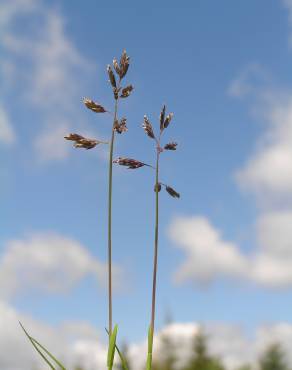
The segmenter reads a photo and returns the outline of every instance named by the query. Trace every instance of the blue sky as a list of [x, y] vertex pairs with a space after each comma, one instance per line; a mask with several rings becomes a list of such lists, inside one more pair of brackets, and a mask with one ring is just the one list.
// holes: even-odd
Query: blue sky
[[[0, 117], [1, 189], [0, 281], [0, 298], [16, 311], [50, 325], [85, 320], [101, 332], [107, 320], [106, 292], [104, 282], [106, 255], [107, 149], [99, 146], [91, 151], [76, 150], [62, 138], [69, 131], [104, 139], [110, 138], [111, 117], [96, 115], [83, 107], [82, 97], [87, 96], [112, 109], [113, 103], [105, 66], [125, 48], [132, 59], [126, 81], [135, 86], [133, 95], [121, 103], [120, 114], [127, 116], [129, 131], [117, 138], [115, 156], [127, 156], [153, 164], [155, 154], [153, 145], [141, 128], [144, 113], [157, 128], [160, 108], [165, 103], [169, 112], [174, 112], [174, 118], [165, 135], [165, 141], [178, 141], [178, 151], [163, 153], [161, 178], [181, 193], [180, 201], [161, 193], [161, 216], [157, 313], [157, 326], [162, 327], [169, 312], [174, 321], [238, 324], [251, 334], [261, 325], [284, 322], [292, 326], [291, 310], [292, 262], [290, 222], [292, 218], [292, 78], [290, 74], [292, 53], [292, 3], [288, 0], [227, 1], [143, 2], [113, 3], [89, 1], [56, 1], [12, 0], [0, 5], [1, 53]], [[142, 340], [149, 323], [153, 242], [154, 195], [153, 191], [154, 173], [147, 168], [131, 171], [114, 167], [113, 224], [113, 259], [122, 277], [114, 299], [114, 321], [119, 323], [121, 336], [129, 341]], [[58, 248], [64, 245], [64, 254]]]

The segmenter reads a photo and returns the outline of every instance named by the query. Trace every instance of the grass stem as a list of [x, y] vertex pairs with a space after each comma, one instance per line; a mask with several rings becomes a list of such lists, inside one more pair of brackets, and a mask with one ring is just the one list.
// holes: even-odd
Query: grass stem
[[159, 226], [159, 162], [160, 154], [159, 147], [160, 149], [159, 143], [157, 148], [156, 165], [156, 169], [155, 192], [155, 233], [154, 248], [153, 271], [152, 295], [151, 318], [150, 329], [149, 333], [150, 335], [148, 347], [148, 357], [147, 370], [152, 368], [152, 353], [153, 339], [155, 323], [155, 318], [156, 296], [157, 273], [158, 261], [158, 248]]
[[156, 165], [156, 171], [155, 192], [155, 233], [154, 250], [153, 271], [153, 276], [152, 297], [151, 322], [152, 333], [153, 331], [154, 333], [155, 317], [156, 292], [157, 271], [158, 259], [158, 251], [159, 217], [159, 193], [158, 189], [159, 179], [159, 160], [160, 154], [158, 150], [157, 152]]
[[108, 190], [108, 317], [109, 325], [108, 323], [109, 331], [109, 337], [112, 333], [112, 181], [113, 159], [115, 133], [114, 126], [115, 128], [115, 123], [117, 119], [118, 103], [118, 99], [115, 100], [114, 115], [112, 129], [111, 139], [110, 143], [109, 160], [109, 167]]

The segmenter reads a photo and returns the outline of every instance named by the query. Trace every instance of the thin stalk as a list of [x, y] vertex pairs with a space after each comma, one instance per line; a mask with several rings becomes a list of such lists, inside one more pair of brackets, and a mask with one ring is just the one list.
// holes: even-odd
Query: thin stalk
[[157, 148], [156, 166], [156, 170], [155, 193], [155, 233], [154, 248], [153, 271], [152, 299], [151, 315], [150, 332], [149, 330], [150, 337], [148, 343], [148, 353], [147, 366], [147, 370], [152, 368], [152, 355], [153, 339], [155, 323], [155, 317], [156, 295], [157, 272], [158, 260], [158, 247], [159, 225], [159, 193], [158, 189], [159, 179], [159, 169], [160, 147], [159, 142]]
[[151, 322], [151, 325], [152, 333], [154, 333], [155, 317], [155, 313], [156, 291], [157, 272], [158, 256], [158, 243], [159, 221], [159, 193], [158, 189], [159, 179], [159, 158], [160, 154], [158, 149], [157, 151], [156, 166], [155, 196], [155, 233], [154, 250], [153, 271], [153, 276], [152, 297]]
[[109, 338], [112, 333], [112, 180], [113, 158], [114, 143], [115, 137], [115, 132], [114, 128], [117, 117], [118, 103], [118, 98], [115, 101], [114, 113], [114, 117], [113, 121], [111, 139], [110, 143], [109, 160], [109, 166], [108, 189], [108, 304]]

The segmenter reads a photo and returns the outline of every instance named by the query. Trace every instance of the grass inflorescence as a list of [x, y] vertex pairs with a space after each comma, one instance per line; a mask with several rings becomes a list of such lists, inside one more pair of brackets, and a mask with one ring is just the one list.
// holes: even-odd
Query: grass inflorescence
[[[109, 81], [113, 94], [113, 113], [101, 104], [89, 98], [84, 98], [83, 102], [86, 108], [97, 114], [108, 114], [112, 119], [112, 123], [109, 141], [100, 140], [93, 138], [88, 138], [76, 133], [70, 133], [64, 137], [67, 141], [72, 141], [75, 148], [82, 148], [88, 150], [96, 148], [99, 144], [108, 145], [108, 228], [107, 232], [108, 240], [107, 246], [108, 284], [108, 326], [106, 329], [109, 339], [107, 362], [107, 366], [109, 370], [113, 368], [115, 352], [117, 350], [123, 370], [128, 370], [128, 366], [124, 356], [119, 349], [116, 343], [118, 329], [117, 325], [113, 326], [112, 283], [112, 204], [113, 182], [113, 164], [125, 166], [129, 169], [137, 169], [146, 166], [155, 170], [155, 179], [154, 188], [155, 196], [154, 245], [153, 268], [152, 285], [151, 316], [148, 334], [148, 351], [146, 365], [147, 370], [152, 370], [153, 341], [155, 326], [156, 290], [158, 263], [159, 219], [159, 194], [163, 188], [171, 196], [178, 199], [181, 195], [173, 188], [160, 181], [160, 175], [159, 170], [161, 154], [166, 151], [175, 151], [177, 148], [177, 142], [170, 142], [162, 145], [161, 140], [165, 131], [172, 121], [173, 113], [166, 114], [166, 105], [163, 106], [159, 116], [158, 130], [155, 130], [147, 116], [145, 114], [142, 126], [145, 132], [150, 139], [154, 140], [156, 157], [154, 166], [132, 158], [120, 157], [114, 158], [114, 147], [116, 134], [121, 134], [127, 131], [127, 120], [125, 117], [119, 118], [118, 111], [120, 101], [129, 97], [133, 91], [133, 85], [129, 84], [122, 87], [122, 83], [128, 71], [130, 63], [130, 59], [125, 50], [124, 50], [119, 61], [114, 57], [112, 65], [107, 65], [107, 72]], [[30, 342], [51, 369], [59, 368], [63, 370], [66, 370], [62, 363], [58, 360], [41, 344], [28, 333], [22, 324], [20, 324]]]

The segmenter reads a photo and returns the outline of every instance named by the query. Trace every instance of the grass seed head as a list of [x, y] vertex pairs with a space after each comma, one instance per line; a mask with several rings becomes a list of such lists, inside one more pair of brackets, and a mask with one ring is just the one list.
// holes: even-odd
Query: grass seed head
[[114, 58], [113, 61], [113, 65], [116, 72], [120, 77], [121, 72], [120, 69], [119, 64], [116, 58]]
[[127, 168], [129, 169], [136, 169], [145, 166], [146, 164], [137, 160], [129, 158], [119, 157], [112, 162], [123, 166], [129, 167]]
[[176, 150], [176, 148], [178, 144], [175, 142], [169, 142], [171, 143], [167, 143], [164, 147], [165, 150], [174, 150], [172, 151]]
[[87, 98], [83, 98], [83, 102], [87, 108], [95, 112], [96, 113], [103, 113], [107, 112], [104, 107], [100, 105], [92, 100]]
[[173, 189], [172, 187], [168, 186], [165, 187], [165, 188], [169, 195], [170, 195], [175, 198], [180, 198], [180, 194]]
[[110, 65], [108, 65], [107, 67], [108, 77], [109, 75], [109, 80], [113, 88], [116, 88], [117, 87], [116, 82], [116, 80], [114, 74]]
[[122, 89], [122, 92], [120, 96], [122, 98], [126, 98], [130, 95], [133, 90], [133, 86], [131, 85], [130, 85], [126, 86], [126, 87]]
[[64, 137], [67, 140], [74, 141], [74, 147], [77, 148], [91, 149], [95, 147], [98, 144], [102, 142], [94, 139], [92, 139], [86, 138], [80, 135], [75, 133], [72, 133]]
[[74, 133], [71, 133], [64, 137], [67, 140], [73, 141], [77, 141], [83, 139], [84, 139], [84, 137], [78, 134]]
[[169, 113], [165, 119], [164, 123], [163, 127], [164, 125], [164, 129], [168, 127], [169, 124], [173, 117], [173, 113]]
[[160, 121], [160, 131], [163, 131], [164, 127], [165, 115], [166, 107], [167, 106], [163, 105], [160, 115], [159, 119]]
[[119, 70], [120, 68], [120, 73], [119, 75], [121, 79], [125, 76], [127, 72], [129, 67], [129, 63], [130, 59], [126, 52], [126, 50], [123, 50], [122, 57], [121, 55]]
[[155, 134], [154, 136], [153, 128], [147, 116], [145, 114], [144, 116], [144, 121], [142, 125], [143, 128], [146, 133], [150, 138], [155, 139]]
[[128, 129], [126, 125], [127, 121], [127, 120], [124, 116], [120, 121], [116, 120], [114, 125], [114, 129], [117, 133], [122, 134], [122, 133], [127, 131]]

